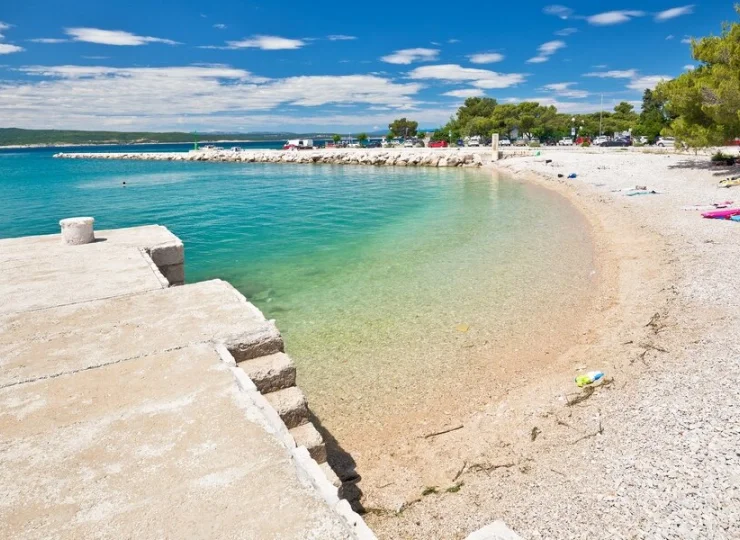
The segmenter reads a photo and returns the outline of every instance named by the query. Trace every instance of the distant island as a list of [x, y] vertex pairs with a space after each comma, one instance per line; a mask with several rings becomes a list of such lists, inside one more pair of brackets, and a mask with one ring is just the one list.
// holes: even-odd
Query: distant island
[[50, 130], [34, 130], [15, 128], [0, 128], [0, 147], [47, 146], [108, 145], [176, 143], [192, 143], [196, 140], [200, 143], [218, 142], [271, 141], [282, 141], [292, 138], [330, 139], [333, 134], [315, 133], [300, 134], [287, 132], [216, 133], [158, 132], [126, 132], [104, 131]]

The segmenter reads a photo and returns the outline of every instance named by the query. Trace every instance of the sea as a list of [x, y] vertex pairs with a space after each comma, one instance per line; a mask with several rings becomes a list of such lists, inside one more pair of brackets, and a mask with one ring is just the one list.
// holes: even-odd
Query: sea
[[[588, 221], [568, 200], [548, 190], [492, 172], [472, 169], [407, 168], [321, 165], [85, 160], [53, 159], [58, 148], [0, 150], [0, 238], [56, 233], [63, 217], [94, 216], [96, 230], [152, 224], [164, 225], [185, 242], [187, 282], [221, 278], [230, 282], [271, 319], [275, 319], [298, 369], [299, 382], [318, 417], [335, 432], [351, 438], [361, 425], [374, 426], [366, 438], [394, 425], [401, 431], [408, 419], [448, 411], [452, 400], [463, 409], [480, 405], [473, 399], [449, 400], [474, 385], [501, 387], [500, 373], [525, 378], [542, 367], [542, 357], [575, 336], [577, 319], [592, 299], [596, 272], [595, 250]], [[66, 151], [188, 151], [192, 144], [62, 149]], [[224, 147], [279, 148], [283, 143], [227, 143]]]

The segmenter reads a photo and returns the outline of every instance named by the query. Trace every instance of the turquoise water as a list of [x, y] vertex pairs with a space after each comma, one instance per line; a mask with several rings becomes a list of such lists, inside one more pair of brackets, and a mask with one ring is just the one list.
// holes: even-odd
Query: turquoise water
[[530, 359], [557, 344], [588, 299], [594, 268], [590, 235], [583, 217], [562, 198], [542, 189], [475, 170], [464, 170], [251, 164], [54, 160], [50, 150], [0, 151], [0, 237], [55, 233], [62, 217], [94, 215], [97, 229], [157, 223], [167, 226], [186, 243], [186, 277], [189, 282], [219, 277], [230, 281], [271, 318], [275, 319], [298, 366], [300, 382], [318, 415], [339, 435], [349, 424], [396, 421], [430, 413], [437, 405], [439, 392], [461, 391], [483, 380], [492, 389], [514, 351], [520, 357], [513, 374], [533, 368]]

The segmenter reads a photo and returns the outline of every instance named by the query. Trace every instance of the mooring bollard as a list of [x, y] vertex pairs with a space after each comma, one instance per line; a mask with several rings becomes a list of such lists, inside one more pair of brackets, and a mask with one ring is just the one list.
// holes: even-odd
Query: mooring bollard
[[64, 219], [60, 221], [62, 242], [68, 245], [81, 245], [90, 243], [95, 241], [93, 228], [94, 218], [90, 217], [77, 217]]

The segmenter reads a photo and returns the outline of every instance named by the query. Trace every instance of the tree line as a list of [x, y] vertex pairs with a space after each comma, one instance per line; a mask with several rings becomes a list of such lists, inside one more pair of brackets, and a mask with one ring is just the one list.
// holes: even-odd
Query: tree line
[[[692, 40], [692, 56], [699, 63], [697, 67], [672, 80], [660, 83], [654, 90], [644, 90], [640, 114], [629, 102], [621, 102], [611, 111], [577, 114], [560, 113], [554, 106], [542, 105], [536, 102], [498, 103], [496, 99], [485, 97], [468, 97], [448, 123], [434, 132], [432, 139], [453, 143], [459, 139], [471, 136], [489, 137], [496, 132], [503, 137], [511, 137], [515, 132], [521, 137], [539, 140], [570, 136], [574, 129], [579, 136], [593, 137], [602, 134], [609, 135], [630, 131], [635, 136], [644, 136], [651, 140], [661, 136], [673, 136], [691, 148], [725, 144], [740, 136], [740, 23], [724, 23], [721, 35]], [[402, 136], [410, 121], [404, 118], [389, 124], [390, 133]], [[740, 16], [740, 5], [736, 5], [735, 10]]]

